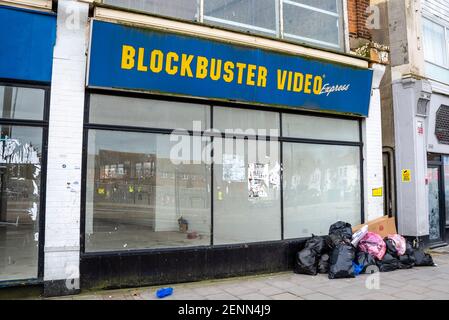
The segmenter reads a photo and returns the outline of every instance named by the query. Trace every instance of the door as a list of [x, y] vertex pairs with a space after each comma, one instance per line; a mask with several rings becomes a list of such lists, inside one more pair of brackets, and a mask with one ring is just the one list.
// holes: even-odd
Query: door
[[442, 174], [441, 166], [428, 166], [428, 190], [429, 212], [429, 242], [434, 243], [442, 242], [443, 238], [443, 231], [442, 227], [443, 221], [443, 216], [445, 212], [444, 207], [444, 198], [442, 178]]

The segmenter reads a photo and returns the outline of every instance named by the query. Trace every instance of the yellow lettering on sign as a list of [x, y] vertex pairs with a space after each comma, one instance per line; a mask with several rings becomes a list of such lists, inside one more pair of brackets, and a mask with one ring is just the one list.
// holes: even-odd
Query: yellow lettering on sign
[[298, 93], [302, 91], [303, 90], [304, 80], [304, 75], [301, 73], [296, 72], [294, 77], [293, 86], [293, 91]]
[[260, 66], [258, 69], [258, 79], [257, 86], [260, 87], [266, 87], [268, 71], [266, 67]]
[[228, 83], [232, 82], [234, 78], [234, 63], [230, 61], [226, 61], [224, 65], [224, 73], [225, 73], [223, 77], [224, 81]]
[[197, 59], [196, 77], [200, 79], [203, 79], [207, 77], [207, 72], [208, 62], [207, 58], [202, 56], [198, 56]]
[[148, 71], [148, 67], [144, 65], [145, 48], [139, 48], [138, 55], [138, 63], [137, 70], [139, 71], [146, 72]]
[[217, 81], [221, 78], [222, 60], [218, 59], [211, 59], [210, 76], [211, 79], [215, 81]]
[[305, 79], [304, 93], [309, 94], [311, 94], [311, 87], [312, 83], [311, 81], [313, 77], [312, 74], [306, 74]]
[[288, 73], [288, 78], [287, 91], [291, 91], [292, 89], [292, 84], [293, 74], [290, 70]]
[[237, 63], [236, 66], [238, 69], [238, 75], [237, 82], [238, 84], [242, 84], [243, 82], [243, 73], [246, 68], [246, 64], [242, 63]]
[[129, 70], [134, 68], [135, 63], [135, 59], [136, 51], [133, 46], [123, 45], [122, 48], [122, 57], [121, 68]]
[[321, 94], [322, 89], [322, 85], [323, 81], [321, 76], [317, 76], [314, 81], [313, 92], [316, 96], [317, 95]]
[[195, 56], [191, 55], [182, 54], [181, 65], [181, 70], [180, 72], [181, 76], [187, 76], [192, 78], [193, 76], [192, 70], [190, 66]]
[[173, 62], [177, 62], [179, 61], [179, 57], [177, 53], [173, 52], [169, 52], [167, 55], [166, 64], [166, 70], [167, 74], [171, 75], [175, 75], [178, 71], [178, 67], [177, 66], [173, 66]]
[[287, 75], [287, 71], [278, 69], [277, 72], [277, 86], [279, 90], [284, 90], [285, 88], [286, 79]]
[[163, 55], [162, 51], [158, 50], [153, 50], [151, 54], [150, 64], [150, 68], [152, 72], [157, 73], [161, 72], [163, 68]]
[[247, 79], [246, 84], [250, 86], [254, 86], [255, 84], [254, 77], [255, 79], [255, 71], [257, 68], [257, 66], [252, 64], [249, 64], [247, 70]]

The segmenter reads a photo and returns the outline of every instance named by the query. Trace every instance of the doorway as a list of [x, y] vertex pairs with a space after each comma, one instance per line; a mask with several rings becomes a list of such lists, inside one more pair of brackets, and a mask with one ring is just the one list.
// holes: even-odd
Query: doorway
[[428, 154], [427, 182], [428, 192], [429, 230], [429, 241], [431, 246], [437, 246], [440, 244], [444, 244], [446, 237], [446, 213], [449, 208], [448, 204], [449, 198], [449, 158], [438, 154]]
[[442, 186], [442, 169], [440, 165], [429, 165], [427, 170], [428, 184], [428, 192], [429, 214], [429, 240], [432, 244], [442, 242], [443, 238], [442, 218], [444, 211], [445, 213], [443, 200], [444, 198], [444, 194]]

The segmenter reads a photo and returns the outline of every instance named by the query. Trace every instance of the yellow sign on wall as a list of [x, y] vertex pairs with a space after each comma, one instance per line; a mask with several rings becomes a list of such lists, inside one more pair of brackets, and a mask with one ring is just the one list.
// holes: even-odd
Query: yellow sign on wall
[[405, 170], [402, 170], [402, 182], [411, 182], [411, 170], [407, 169], [403, 169]]
[[383, 188], [381, 187], [382, 188], [378, 188], [372, 189], [372, 196], [375, 197], [382, 197], [383, 195]]

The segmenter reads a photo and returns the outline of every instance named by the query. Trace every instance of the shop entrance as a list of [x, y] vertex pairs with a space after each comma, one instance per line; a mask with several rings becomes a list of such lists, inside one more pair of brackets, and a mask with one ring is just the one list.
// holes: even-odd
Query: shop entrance
[[442, 226], [441, 222], [442, 218], [442, 213], [444, 213], [444, 204], [442, 203], [442, 199], [444, 196], [441, 191], [442, 190], [441, 181], [441, 166], [428, 166], [428, 191], [429, 213], [429, 238], [430, 242], [435, 243], [442, 242], [443, 238]]
[[446, 236], [446, 213], [449, 208], [448, 204], [449, 196], [449, 178], [449, 167], [445, 165], [445, 157], [440, 155], [428, 154], [428, 161], [427, 177], [428, 195], [429, 225], [429, 240], [430, 244], [436, 246], [445, 242]]

